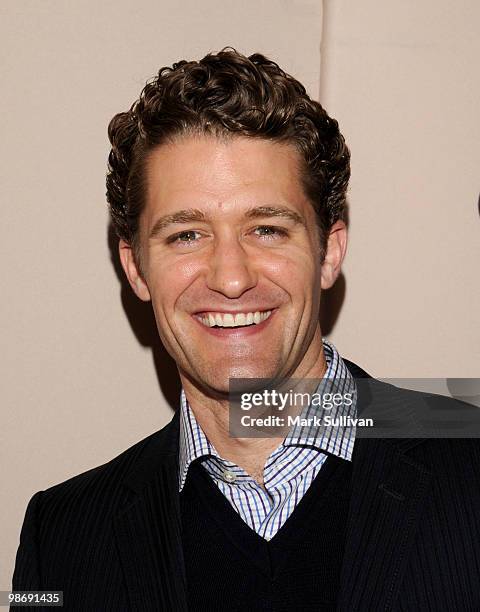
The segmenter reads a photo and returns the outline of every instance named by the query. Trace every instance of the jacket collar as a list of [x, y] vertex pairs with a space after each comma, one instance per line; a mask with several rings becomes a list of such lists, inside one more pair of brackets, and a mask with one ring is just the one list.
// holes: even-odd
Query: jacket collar
[[167, 465], [171, 467], [173, 462], [178, 463], [179, 431], [180, 411], [176, 410], [172, 419], [164, 428], [154, 433], [146, 439], [143, 451], [138, 459], [129, 469], [124, 479], [123, 484], [128, 488], [138, 493]]

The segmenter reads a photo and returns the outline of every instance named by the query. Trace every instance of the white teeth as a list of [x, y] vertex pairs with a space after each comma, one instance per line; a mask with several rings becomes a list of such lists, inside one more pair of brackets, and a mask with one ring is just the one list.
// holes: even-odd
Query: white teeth
[[227, 313], [223, 315], [223, 326], [228, 327], [233, 327], [235, 324], [234, 317], [232, 314], [228, 313]]
[[235, 317], [234, 321], [235, 325], [246, 325], [246, 315], [243, 313], [238, 313], [240, 314], [236, 314]]
[[254, 324], [258, 324], [266, 319], [271, 315], [272, 311], [269, 310], [264, 312], [256, 311], [257, 312], [239, 313], [234, 316], [232, 313], [209, 313], [201, 317], [200, 319], [203, 324], [209, 327], [217, 326], [222, 327], [234, 327]]

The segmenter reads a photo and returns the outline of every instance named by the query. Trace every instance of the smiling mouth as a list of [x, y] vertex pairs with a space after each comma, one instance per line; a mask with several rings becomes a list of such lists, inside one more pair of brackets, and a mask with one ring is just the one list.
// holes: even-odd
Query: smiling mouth
[[274, 310], [268, 310], [264, 311], [254, 311], [234, 314], [232, 313], [223, 313], [213, 312], [198, 314], [194, 316], [206, 327], [213, 328], [233, 328], [253, 326], [258, 325], [270, 317], [273, 311]]

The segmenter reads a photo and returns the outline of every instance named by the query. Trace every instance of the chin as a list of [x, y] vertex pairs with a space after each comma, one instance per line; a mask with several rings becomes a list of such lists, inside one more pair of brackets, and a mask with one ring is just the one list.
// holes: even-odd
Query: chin
[[215, 379], [208, 383], [207, 384], [218, 391], [224, 393], [228, 393], [230, 389], [230, 379], [237, 379], [236, 386], [236, 390], [240, 389], [240, 383], [238, 379], [242, 379], [241, 388], [247, 391], [259, 386], [254, 382], [258, 379], [268, 379], [274, 377], [275, 373], [264, 368], [239, 367], [237, 368], [233, 368], [227, 372], [222, 376], [216, 376]]

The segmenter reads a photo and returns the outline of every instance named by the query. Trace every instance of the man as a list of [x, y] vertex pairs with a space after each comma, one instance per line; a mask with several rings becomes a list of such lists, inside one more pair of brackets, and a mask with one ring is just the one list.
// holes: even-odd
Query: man
[[[179, 62], [158, 72], [129, 111], [115, 116], [108, 127], [111, 144], [107, 193], [112, 219], [119, 237], [119, 257], [131, 287], [141, 300], [152, 302], [160, 338], [177, 365], [182, 387], [179, 409], [169, 424], [106, 464], [32, 496], [26, 512], [13, 581], [13, 589], [63, 590], [67, 610], [480, 610], [479, 568], [479, 452], [477, 440], [361, 437], [359, 427], [314, 428], [293, 424], [283, 437], [232, 436], [229, 427], [230, 380], [332, 380], [342, 396], [356, 399], [336, 405], [331, 415], [346, 419], [362, 413], [416, 417], [418, 406], [431, 398], [374, 381], [358, 366], [341, 358], [334, 346], [322, 338], [319, 320], [321, 294], [337, 280], [346, 249], [345, 196], [349, 175], [349, 153], [335, 121], [307, 95], [302, 85], [261, 54], [246, 57], [228, 48], [196, 62]], [[364, 380], [372, 382], [366, 391], [359, 391]]]

